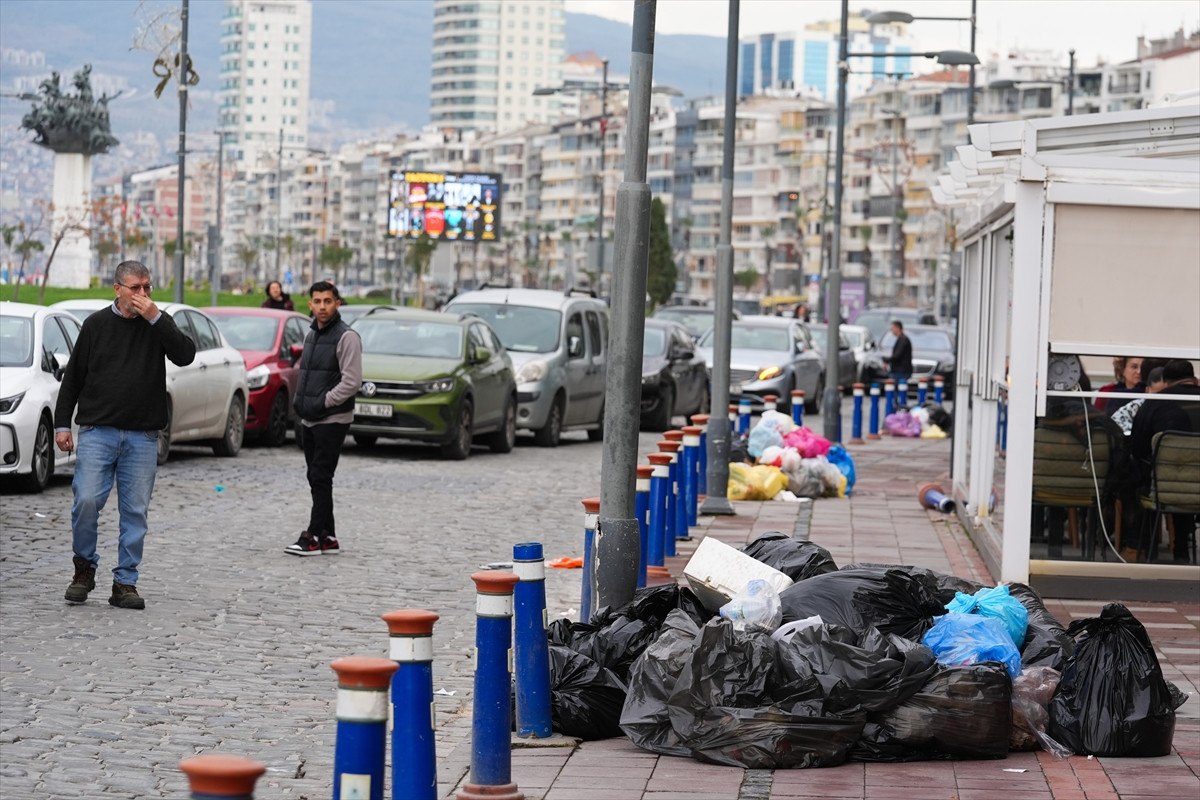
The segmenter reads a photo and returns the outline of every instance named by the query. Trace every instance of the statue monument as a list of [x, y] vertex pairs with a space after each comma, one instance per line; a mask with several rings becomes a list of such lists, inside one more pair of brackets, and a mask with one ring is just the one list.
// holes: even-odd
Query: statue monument
[[35, 134], [34, 143], [52, 150], [55, 154], [53, 195], [52, 236], [69, 227], [56, 253], [50, 278], [50, 285], [77, 288], [89, 287], [91, 274], [91, 254], [88, 211], [91, 193], [91, 156], [108, 152], [119, 141], [111, 134], [108, 103], [120, 95], [95, 97], [90, 82], [91, 65], [86, 65], [73, 76], [74, 93], [63, 93], [59, 72], [55, 72], [38, 87], [40, 97], [22, 120], [22, 128]]

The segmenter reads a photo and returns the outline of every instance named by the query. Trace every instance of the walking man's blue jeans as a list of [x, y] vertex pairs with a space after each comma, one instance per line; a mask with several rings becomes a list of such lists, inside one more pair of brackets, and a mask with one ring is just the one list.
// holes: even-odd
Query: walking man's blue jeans
[[157, 463], [157, 431], [133, 431], [101, 426], [82, 426], [79, 431], [73, 487], [72, 525], [74, 554], [85, 559], [94, 567], [99, 563], [97, 548], [99, 516], [115, 483], [118, 495], [119, 524], [118, 557], [113, 573], [115, 582], [136, 586], [144, 541], [148, 528], [148, 508], [155, 482]]

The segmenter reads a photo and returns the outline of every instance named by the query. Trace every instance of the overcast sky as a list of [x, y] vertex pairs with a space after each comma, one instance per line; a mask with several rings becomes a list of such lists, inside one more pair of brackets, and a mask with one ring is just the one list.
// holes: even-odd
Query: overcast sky
[[[1143, 34], [1152, 39], [1168, 35], [1182, 26], [1188, 33], [1200, 26], [1200, 3], [1195, 0], [979, 0], [977, 6], [977, 48], [984, 59], [994, 52], [1003, 54], [1017, 47], [1058, 52], [1065, 67], [1068, 49], [1075, 48], [1078, 66], [1092, 66], [1099, 57], [1110, 63], [1130, 60], [1136, 56], [1136, 37]], [[839, 19], [839, 0], [741, 0], [739, 35], [799, 29], [809, 22]], [[657, 0], [657, 32], [725, 35], [729, 10], [727, 0]], [[875, 2], [850, 1], [850, 9], [901, 10], [915, 15], [965, 17], [970, 15], [970, 0], [879, 0]], [[967, 22], [915, 21], [909, 31], [921, 46], [930, 49], [968, 49], [970, 34]], [[567, 9], [631, 23], [634, 3], [630, 0], [566, 0]]]

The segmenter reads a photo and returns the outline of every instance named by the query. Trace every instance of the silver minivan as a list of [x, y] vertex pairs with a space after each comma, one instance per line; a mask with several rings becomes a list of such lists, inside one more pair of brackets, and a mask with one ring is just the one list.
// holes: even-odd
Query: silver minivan
[[475, 314], [489, 323], [507, 349], [515, 368], [518, 397], [517, 428], [532, 431], [538, 446], [556, 447], [563, 431], [585, 429], [593, 442], [603, 439], [603, 426], [609, 315], [607, 306], [585, 290], [558, 291], [514, 288], [485, 288], [456, 295], [442, 310], [454, 314]]

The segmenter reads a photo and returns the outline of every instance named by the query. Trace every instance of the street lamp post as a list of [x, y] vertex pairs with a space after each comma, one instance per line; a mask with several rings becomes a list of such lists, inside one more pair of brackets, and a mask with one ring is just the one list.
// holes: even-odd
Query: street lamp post
[[[949, 66], [978, 64], [978, 58], [972, 53], [951, 50], [916, 53], [870, 52], [848, 53], [848, 0], [842, 0], [840, 21], [837, 99], [837, 137], [835, 158], [833, 240], [830, 261], [828, 315], [828, 342], [837, 342], [840, 338], [841, 314], [841, 237], [844, 182], [845, 130], [847, 102], [848, 59], [853, 57], [872, 58], [885, 58], [899, 56], [917, 56], [936, 59], [938, 63]], [[824, 436], [831, 441], [837, 441], [840, 415], [840, 403], [838, 359], [830, 357], [827, 361], [822, 411]], [[905, 21], [899, 19], [879, 21]]]
[[605, 218], [606, 150], [607, 128], [608, 59], [602, 59], [602, 66], [600, 137], [599, 206], [597, 218], [597, 232], [598, 236], [597, 249], [598, 261], [597, 288], [603, 297], [604, 284], [605, 256], [604, 222]]

